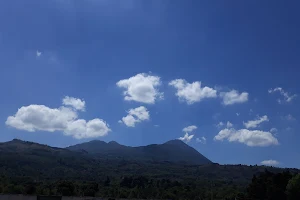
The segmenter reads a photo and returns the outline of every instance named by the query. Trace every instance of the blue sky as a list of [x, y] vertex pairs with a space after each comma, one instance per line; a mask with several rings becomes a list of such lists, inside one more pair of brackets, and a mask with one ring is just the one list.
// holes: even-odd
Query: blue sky
[[1, 92], [0, 105], [0, 141], [4, 142], [16, 138], [62, 147], [95, 139], [107, 141], [114, 140], [122, 144], [133, 146], [161, 143], [179, 137], [213, 161], [223, 164], [269, 164], [284, 167], [300, 167], [299, 128], [300, 112], [299, 108], [300, 22], [299, 4], [295, 1], [223, 1], [180, 1], [175, 0], [153, 1], [90, 0], [82, 1], [61, 0], [43, 1], [37, 0], [23, 1], [12, 0], [0, 2], [0, 88]]

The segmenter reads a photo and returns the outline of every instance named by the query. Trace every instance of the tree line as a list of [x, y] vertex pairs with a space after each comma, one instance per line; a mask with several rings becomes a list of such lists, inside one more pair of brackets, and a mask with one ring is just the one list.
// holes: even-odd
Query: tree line
[[300, 200], [300, 174], [293, 174], [288, 171], [280, 173], [274, 173], [267, 171], [253, 176], [251, 183], [248, 186], [244, 187], [224, 181], [196, 180], [182, 180], [156, 179], [146, 176], [126, 176], [117, 178], [115, 177], [107, 177], [101, 181], [96, 182], [92, 181], [65, 180], [61, 179], [56, 181], [48, 180], [38, 181], [31, 177], [12, 177], [0, 176], [0, 193], [7, 194], [42, 195], [82, 196], [96, 196], [116, 198], [127, 198], [131, 199], [135, 198], [144, 199], [154, 198], [159, 199], [198, 199], [202, 200], [209, 199], [218, 199], [231, 200], [235, 199], [266, 200]]

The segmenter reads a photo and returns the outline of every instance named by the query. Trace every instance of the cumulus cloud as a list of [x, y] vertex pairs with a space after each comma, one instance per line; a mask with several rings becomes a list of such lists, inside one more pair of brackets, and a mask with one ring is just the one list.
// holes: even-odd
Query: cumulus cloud
[[184, 132], [188, 132], [189, 133], [197, 129], [197, 126], [193, 125], [183, 128], [182, 132], [183, 131]]
[[135, 127], [136, 123], [138, 123], [149, 119], [150, 117], [149, 111], [143, 106], [141, 106], [136, 108], [128, 110], [128, 115], [122, 118], [122, 121], [126, 126], [131, 127]]
[[284, 102], [290, 102], [295, 98], [296, 98], [297, 95], [295, 94], [290, 94], [287, 92], [285, 92], [283, 88], [279, 87], [273, 89], [272, 88], [268, 90], [268, 93], [271, 93], [269, 94], [273, 93], [278, 92], [282, 95], [283, 99], [277, 99], [277, 102], [280, 104]]
[[156, 76], [152, 76], [145, 73], [141, 73], [132, 77], [118, 81], [116, 84], [119, 87], [125, 89], [124, 93], [124, 99], [128, 101], [134, 101], [149, 104], [154, 104], [157, 99], [163, 98], [163, 93], [159, 92], [158, 87], [161, 83], [160, 81], [160, 77]]
[[278, 161], [274, 160], [265, 160], [261, 162], [262, 165], [271, 166], [275, 166], [280, 164]]
[[192, 141], [190, 140], [195, 136], [193, 135], [189, 135], [188, 133], [184, 133], [186, 134], [182, 137], [177, 138], [182, 141], [188, 142]]
[[243, 123], [246, 128], [255, 128], [259, 126], [259, 124], [263, 123], [261, 122], [269, 121], [268, 117], [265, 115], [255, 120], [251, 120], [245, 123], [245, 122]]
[[217, 97], [217, 91], [214, 89], [206, 86], [201, 88], [201, 82], [197, 81], [192, 83], [188, 83], [186, 80], [182, 79], [176, 79], [169, 82], [170, 87], [171, 86], [172, 86], [177, 89], [176, 96], [178, 96], [179, 100], [184, 101], [188, 104], [192, 104], [198, 102], [199, 102], [206, 98], [213, 98]]
[[72, 136], [77, 139], [90, 138], [100, 137], [103, 136], [107, 135], [110, 130], [108, 125], [104, 120], [96, 118], [89, 121], [83, 120], [85, 119], [80, 119], [73, 121], [69, 122], [66, 129], [64, 131], [65, 135], [69, 135]]
[[237, 90], [232, 90], [228, 92], [222, 92], [220, 93], [220, 97], [223, 98], [223, 104], [226, 105], [231, 105], [239, 103], [243, 103], [248, 101], [248, 93], [246, 92], [239, 93]]
[[206, 144], [206, 138], [204, 137], [200, 137], [202, 138], [196, 138], [196, 142], [204, 144]]
[[266, 132], [258, 130], [252, 130], [242, 129], [238, 130], [232, 129], [234, 128], [228, 129], [227, 128], [222, 130], [214, 137], [214, 140], [217, 140], [222, 141], [226, 139], [230, 142], [237, 142], [245, 144], [248, 146], [266, 146], [275, 145], [279, 144], [277, 138], [274, 137], [270, 132]]
[[66, 107], [54, 108], [50, 108], [46, 106], [42, 105], [31, 105], [27, 106], [24, 106], [18, 109], [17, 113], [13, 116], [9, 116], [6, 121], [6, 125], [8, 125], [20, 130], [25, 130], [30, 132], [34, 132], [38, 130], [51, 132], [58, 131], [62, 131], [66, 129], [68, 122], [73, 121], [77, 118], [77, 113], [71, 109]]
[[85, 111], [85, 101], [78, 98], [76, 98], [67, 96], [65, 97], [64, 97], [62, 101], [63, 105], [68, 106], [70, 106], [76, 109], [76, 110]]
[[5, 123], [9, 126], [13, 127], [17, 129], [31, 132], [40, 131], [45, 131], [49, 132], [60, 131], [66, 135], [71, 136], [77, 139], [98, 137], [107, 135], [110, 130], [108, 124], [103, 120], [98, 118], [88, 121], [83, 120], [85, 119], [78, 119], [78, 115], [76, 110], [66, 107], [62, 106], [58, 108], [50, 108], [44, 105], [30, 105], [19, 108], [15, 115], [8, 117]]

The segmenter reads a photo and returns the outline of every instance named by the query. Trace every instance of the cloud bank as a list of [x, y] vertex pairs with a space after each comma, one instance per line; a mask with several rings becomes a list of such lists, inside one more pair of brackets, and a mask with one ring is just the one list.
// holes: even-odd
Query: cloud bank
[[262, 131], [258, 130], [250, 130], [244, 129], [236, 130], [232, 128], [230, 129], [227, 128], [222, 130], [214, 137], [214, 140], [218, 140], [221, 141], [226, 140], [230, 142], [236, 142], [244, 144], [251, 147], [255, 146], [259, 146], [263, 147], [273, 145], [278, 145], [279, 143], [277, 139], [269, 132]]
[[[62, 106], [58, 108], [50, 108], [44, 105], [37, 105], [33, 104], [28, 106], [22, 106], [13, 116], [9, 116], [6, 121], [6, 125], [17, 129], [26, 131], [30, 132], [43, 131], [51, 132], [60, 131], [64, 133], [64, 135], [71, 136], [77, 139], [90, 138], [101, 137], [107, 135], [111, 130], [108, 125], [104, 120], [97, 118], [87, 121], [83, 119], [78, 119], [78, 114], [76, 110], [69, 107]], [[70, 106], [80, 108], [81, 110], [85, 107], [80, 104], [73, 104]], [[64, 100], [76, 100], [75, 102], [79, 103], [78, 99], [71, 97], [65, 97]]]

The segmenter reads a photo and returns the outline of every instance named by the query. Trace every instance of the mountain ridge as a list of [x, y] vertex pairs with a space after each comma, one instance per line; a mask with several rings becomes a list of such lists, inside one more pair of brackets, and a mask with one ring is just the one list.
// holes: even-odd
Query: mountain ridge
[[120, 144], [114, 141], [106, 142], [99, 140], [94, 140], [87, 142], [67, 147], [65, 148], [72, 151], [85, 151], [92, 155], [102, 157], [106, 157], [127, 159], [132, 160], [132, 159], [145, 161], [146, 160], [158, 161], [181, 162], [191, 164], [196, 164], [200, 165], [213, 163], [211, 161], [196, 150], [182, 141], [175, 139], [176, 140], [171, 140], [161, 144], [149, 144], [149, 145], [133, 147]]
[[122, 145], [115, 141], [106, 142], [99, 140], [92, 140], [88, 142], [81, 143], [63, 148], [56, 147], [52, 147], [46, 144], [41, 144], [33, 142], [20, 140], [21, 139], [12, 139], [14, 140], [0, 143], [0, 151], [5, 152], [17, 152], [37, 154], [41, 154], [47, 152], [53, 154], [59, 154], [76, 156], [88, 156], [94, 159], [113, 159], [133, 161], [145, 161], [164, 162], [179, 163], [191, 165], [201, 165], [214, 163], [199, 152], [182, 141], [177, 139], [168, 141], [161, 144], [151, 144], [143, 146], [136, 146], [134, 147]]

